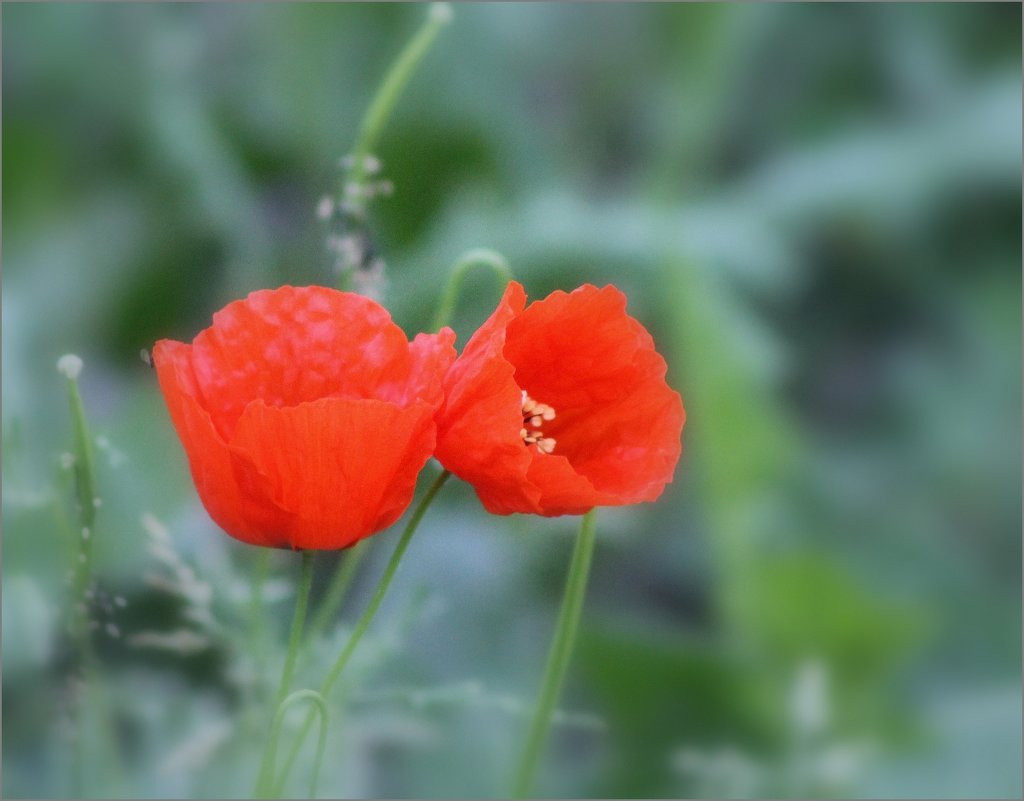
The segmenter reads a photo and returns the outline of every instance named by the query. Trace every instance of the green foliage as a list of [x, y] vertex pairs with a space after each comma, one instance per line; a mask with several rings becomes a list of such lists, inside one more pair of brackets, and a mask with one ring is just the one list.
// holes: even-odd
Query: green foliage
[[[368, 226], [388, 266], [383, 299], [408, 332], [427, 328], [452, 263], [473, 247], [499, 251], [534, 297], [582, 283], [616, 283], [656, 340], [689, 412], [677, 482], [654, 507], [603, 512], [581, 633], [537, 791], [547, 796], [1005, 796], [1020, 795], [1021, 106], [1019, 5], [462, 4], [397, 105], [376, 149], [395, 194], [375, 201]], [[91, 431], [76, 447], [93, 451], [101, 505], [95, 542], [94, 673], [88, 795], [237, 797], [250, 791], [272, 712], [296, 571], [287, 554], [255, 555], [217, 530], [199, 505], [152, 372], [137, 357], [159, 337], [189, 339], [228, 300], [276, 284], [335, 283], [315, 206], [343, 180], [338, 159], [351, 148], [375, 85], [423, 17], [421, 6], [339, 4], [4, 5], [3, 251], [4, 795], [72, 796], [69, 725], [74, 699], [65, 541], [78, 543], [74, 475], [60, 466], [74, 434], [56, 358], [74, 351], [88, 364], [78, 386]], [[491, 518], [453, 481], [411, 545], [389, 596], [332, 698], [321, 792], [349, 796], [494, 796], [506, 791], [557, 611], [574, 521]], [[321, 622], [299, 663], [293, 688], [317, 687], [344, 646], [396, 539], [394, 531], [374, 539], [336, 616]], [[495, 301], [491, 276], [470, 274], [453, 320], [462, 344]], [[315, 752], [310, 737], [286, 790], [304, 793]], [[329, 557], [314, 573], [311, 614], [330, 591]], [[282, 742], [291, 745], [305, 715], [282, 717]]]

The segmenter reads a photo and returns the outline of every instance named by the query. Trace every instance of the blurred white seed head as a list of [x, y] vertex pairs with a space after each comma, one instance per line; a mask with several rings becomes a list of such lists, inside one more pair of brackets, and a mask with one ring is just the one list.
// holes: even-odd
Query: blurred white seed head
[[431, 4], [430, 13], [430, 19], [438, 22], [444, 24], [451, 22], [453, 15], [453, 11], [450, 3], [446, 2], [436, 2]]
[[330, 219], [334, 210], [334, 199], [330, 196], [326, 195], [322, 197], [318, 203], [316, 212], [318, 219], [325, 221]]
[[363, 168], [366, 174], [371, 175], [377, 174], [381, 169], [382, 165], [380, 159], [373, 155], [367, 155], [363, 160]]
[[797, 730], [806, 734], [818, 734], [825, 728], [829, 717], [828, 692], [828, 676], [826, 667], [820, 660], [808, 660], [799, 667], [794, 682], [790, 700], [792, 717]]
[[70, 380], [76, 380], [79, 376], [83, 368], [83, 361], [78, 355], [68, 353], [60, 357], [57, 362], [57, 370]]

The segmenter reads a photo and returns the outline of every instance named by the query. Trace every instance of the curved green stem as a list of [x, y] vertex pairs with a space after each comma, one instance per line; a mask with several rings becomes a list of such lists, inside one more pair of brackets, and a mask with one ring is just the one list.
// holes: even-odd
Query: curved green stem
[[[434, 481], [417, 506], [405, 528], [367, 607], [357, 622], [351, 636], [335, 662], [319, 691], [324, 698], [328, 698], [331, 690], [345, 668], [379, 608], [411, 539], [427, 510], [441, 488], [451, 475], [446, 469]], [[279, 785], [283, 787], [313, 721], [311, 714], [306, 719], [282, 769]]]
[[[274, 745], [269, 756], [268, 782], [272, 782], [276, 759], [276, 745], [279, 739], [285, 713], [294, 704], [300, 701], [307, 700], [312, 701], [314, 705], [314, 712], [319, 715], [320, 725], [317, 748], [312, 774], [309, 794], [311, 799], [316, 797], [318, 779], [325, 747], [328, 728], [328, 708], [321, 694], [313, 690], [303, 689], [290, 694], [278, 705], [272, 726], [270, 738]], [[279, 797], [283, 782], [283, 778], [280, 782], [272, 784], [272, 797]]]
[[[301, 573], [287, 651], [280, 683], [275, 701], [275, 707], [279, 710], [287, 697], [299, 649], [312, 580], [313, 566], [313, 551], [302, 551]], [[264, 798], [270, 786], [276, 751], [276, 729], [272, 729], [265, 749], [257, 782], [256, 795]]]
[[524, 751], [519, 765], [512, 797], [524, 798], [530, 795], [542, 751], [548, 735], [553, 714], [571, 658], [584, 600], [596, 534], [596, 512], [592, 510], [583, 517], [579, 534], [574, 548], [554, 637], [547, 661], [539, 695]]
[[[346, 181], [360, 190], [367, 174], [366, 165], [367, 157], [371, 155], [383, 128], [400, 95], [420, 61], [427, 52], [443, 26], [451, 20], [452, 12], [448, 3], [432, 3], [426, 20], [392, 65], [366, 112], [361, 122], [355, 145], [351, 152], [351, 170]], [[360, 203], [362, 197], [355, 197], [355, 202]]]
[[469, 270], [476, 266], [488, 267], [499, 280], [501, 291], [514, 278], [508, 263], [502, 255], [490, 249], [473, 249], [465, 253], [454, 266], [449, 280], [438, 306], [432, 326], [432, 331], [437, 331], [449, 323], [454, 312], [464, 279]]

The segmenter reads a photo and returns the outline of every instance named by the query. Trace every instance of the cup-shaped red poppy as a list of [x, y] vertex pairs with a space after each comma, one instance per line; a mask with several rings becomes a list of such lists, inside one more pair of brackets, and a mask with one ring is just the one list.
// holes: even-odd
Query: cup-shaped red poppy
[[486, 510], [500, 515], [521, 512], [550, 516], [584, 513], [592, 508], [656, 500], [672, 477], [681, 452], [681, 431], [686, 417], [680, 396], [666, 384], [666, 361], [656, 352], [652, 337], [640, 323], [626, 313], [626, 296], [614, 287], [583, 286], [570, 293], [558, 291], [528, 307], [522, 286], [512, 281], [494, 313], [473, 336], [445, 378], [445, 402], [439, 413], [437, 457], [446, 468], [473, 485]]
[[453, 332], [448, 328], [435, 335], [419, 334], [411, 343], [383, 307], [368, 298], [321, 287], [285, 288], [257, 291], [214, 314], [213, 325], [196, 336], [191, 345], [163, 339], [153, 349], [153, 359], [174, 426], [184, 446], [198, 493], [211, 518], [232, 537], [257, 545], [303, 549], [345, 548], [393, 523], [411, 503], [418, 473], [433, 452], [437, 432], [433, 417], [443, 398], [442, 378], [455, 357]]

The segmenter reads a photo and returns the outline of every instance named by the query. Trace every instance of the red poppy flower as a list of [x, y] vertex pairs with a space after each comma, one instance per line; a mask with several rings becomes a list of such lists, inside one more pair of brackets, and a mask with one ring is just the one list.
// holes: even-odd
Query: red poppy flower
[[665, 383], [666, 364], [645, 328], [625, 312], [626, 296], [612, 285], [599, 289], [588, 284], [568, 294], [558, 291], [526, 308], [526, 296], [521, 284], [511, 282], [495, 312], [473, 336], [445, 378], [445, 402], [439, 414], [437, 457], [445, 467], [473, 485], [487, 511], [498, 514], [525, 512], [549, 516], [583, 513], [599, 505], [622, 505], [655, 500], [670, 481], [681, 452], [680, 437], [685, 418], [681, 397]]
[[410, 504], [417, 475], [434, 450], [436, 431], [433, 417], [442, 400], [442, 378], [455, 356], [453, 331], [418, 335], [411, 344], [382, 306], [367, 298], [322, 287], [285, 287], [253, 293], [215, 313], [212, 326], [199, 334], [191, 345], [162, 339], [154, 348], [153, 359], [172, 420], [186, 451], [198, 493], [213, 520], [235, 538], [257, 545], [311, 549], [341, 549], [392, 524]]

